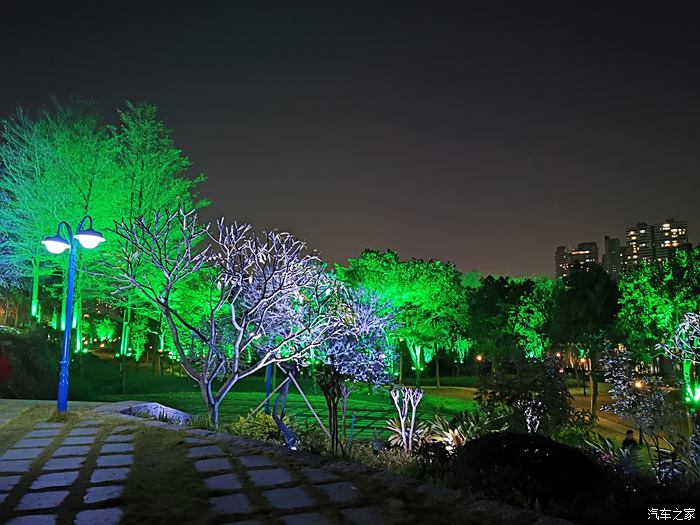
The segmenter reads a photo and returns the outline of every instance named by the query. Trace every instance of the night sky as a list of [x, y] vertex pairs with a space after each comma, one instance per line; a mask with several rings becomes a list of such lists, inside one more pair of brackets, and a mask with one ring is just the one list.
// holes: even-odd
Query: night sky
[[277, 227], [295, 232], [332, 262], [342, 262], [367, 248], [396, 250], [402, 258], [433, 258], [455, 262], [460, 270], [480, 269], [484, 273], [523, 275], [553, 273], [553, 251], [557, 245], [624, 235], [624, 228], [639, 221], [658, 222], [670, 217], [687, 220], [692, 243], [700, 240], [698, 177], [700, 170], [700, 9], [696, 1], [642, 2], [408, 2], [386, 3], [225, 2], [143, 2], [3, 1], [0, 5], [0, 116], [9, 116], [19, 105], [34, 109], [47, 105], [51, 94], [66, 102], [72, 95], [91, 100], [108, 120], [125, 99], [156, 103], [179, 145], [208, 180], [200, 192], [214, 202], [204, 214], [251, 222], [256, 228]]

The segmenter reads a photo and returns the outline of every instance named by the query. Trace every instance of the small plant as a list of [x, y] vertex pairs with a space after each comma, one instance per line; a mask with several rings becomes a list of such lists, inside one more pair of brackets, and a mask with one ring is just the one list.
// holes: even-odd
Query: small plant
[[187, 425], [192, 428], [201, 429], [211, 431], [215, 431], [214, 426], [208, 416], [197, 415], [193, 415], [191, 419], [188, 421]]
[[[252, 412], [246, 417], [241, 417], [229, 427], [230, 433], [241, 437], [263, 441], [281, 442], [282, 439], [281, 432], [271, 415], [264, 414], [263, 412]], [[288, 415], [281, 419], [283, 423], [288, 426], [292, 425], [292, 420]]]
[[410, 453], [413, 447], [417, 408], [423, 396], [423, 392], [420, 388], [416, 388], [401, 386], [395, 386], [390, 393], [399, 416], [398, 420], [388, 422], [390, 429], [395, 435], [399, 435], [401, 439], [401, 445], [404, 451]]

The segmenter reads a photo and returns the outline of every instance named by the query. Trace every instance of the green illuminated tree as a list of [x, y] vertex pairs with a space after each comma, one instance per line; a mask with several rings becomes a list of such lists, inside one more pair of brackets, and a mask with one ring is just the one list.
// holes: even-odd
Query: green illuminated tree
[[542, 358], [545, 352], [550, 346], [550, 327], [554, 314], [556, 295], [560, 281], [543, 278], [533, 281], [531, 290], [521, 296], [520, 300], [512, 312], [510, 319], [516, 338], [517, 343], [523, 350], [527, 358]]

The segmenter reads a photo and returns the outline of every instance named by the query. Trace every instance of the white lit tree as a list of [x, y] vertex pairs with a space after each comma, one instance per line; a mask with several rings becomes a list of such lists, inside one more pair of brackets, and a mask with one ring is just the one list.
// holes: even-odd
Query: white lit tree
[[[141, 218], [116, 224], [113, 233], [117, 236], [120, 248], [115, 258], [105, 263], [117, 283], [117, 292], [135, 290], [146, 300], [161, 310], [171, 332], [174, 345], [183, 368], [198, 384], [213, 425], [218, 428], [219, 405], [237, 382], [269, 365], [282, 363], [304, 365], [310, 352], [329, 340], [342, 336], [349, 324], [339, 313], [343, 309], [333, 306], [342, 300], [336, 292], [337, 288], [316, 254], [307, 252], [305, 243], [286, 233], [270, 230], [257, 235], [248, 224], [227, 224], [221, 218], [214, 227], [199, 224], [195, 213], [179, 212], [155, 213], [151, 219]], [[250, 349], [255, 357], [249, 362], [246, 358]]]

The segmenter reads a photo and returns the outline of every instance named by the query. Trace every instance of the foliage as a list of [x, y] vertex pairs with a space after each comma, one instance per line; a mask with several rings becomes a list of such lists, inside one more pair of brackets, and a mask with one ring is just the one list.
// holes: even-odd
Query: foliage
[[403, 448], [399, 447], [384, 448], [377, 452], [373, 448], [370, 444], [358, 442], [348, 452], [348, 459], [368, 465], [375, 468], [380, 468], [398, 474], [411, 476], [416, 474], [420, 468], [418, 466], [419, 460], [416, 456], [406, 452]]
[[685, 402], [694, 409], [700, 408], [700, 378], [693, 374], [693, 365], [700, 365], [700, 314], [687, 313], [676, 329], [672, 339], [668, 344], [660, 344], [656, 347], [663, 350], [667, 356], [681, 361], [683, 377], [682, 384]]
[[550, 325], [554, 315], [554, 304], [558, 290], [558, 280], [542, 279], [534, 282], [531, 290], [523, 295], [511, 313], [510, 322], [518, 344], [529, 358], [543, 358], [545, 351], [549, 348], [551, 343], [549, 335]]
[[450, 420], [438, 414], [434, 415], [432, 420], [428, 420], [420, 423], [417, 431], [418, 435], [423, 442], [429, 442], [441, 444], [450, 455], [468, 442], [490, 432], [501, 432], [507, 430], [507, 424], [503, 416], [497, 416], [476, 410], [462, 412]]
[[511, 359], [503, 359], [491, 373], [484, 377], [484, 382], [480, 387], [475, 398], [487, 412], [507, 415], [509, 429], [516, 431], [553, 435], [568, 422], [571, 415], [571, 398], [558, 362], [551, 358], [540, 360], [529, 360], [522, 354], [517, 354]]
[[[245, 417], [241, 417], [229, 426], [230, 433], [241, 437], [263, 441], [269, 441], [277, 443], [282, 443], [282, 438], [281, 431], [272, 417], [259, 411], [255, 412], [251, 411], [249, 415]], [[291, 418], [287, 416], [281, 419], [288, 426], [292, 424]]]
[[58, 365], [56, 357], [58, 353], [58, 344], [48, 340], [47, 334], [38, 331], [27, 335], [6, 333], [0, 333], [0, 357], [4, 358], [8, 371], [7, 377], [0, 378], [0, 398], [51, 399], [55, 397], [58, 377]]
[[394, 386], [390, 393], [399, 416], [396, 422], [389, 421], [389, 429], [393, 431], [395, 436], [400, 436], [400, 445], [406, 453], [411, 453], [414, 443], [414, 432], [417, 421], [416, 414], [418, 406], [423, 396], [423, 391], [419, 388], [415, 388], [403, 386]]

